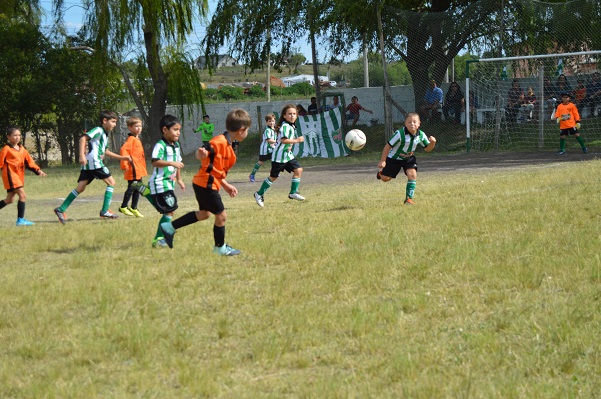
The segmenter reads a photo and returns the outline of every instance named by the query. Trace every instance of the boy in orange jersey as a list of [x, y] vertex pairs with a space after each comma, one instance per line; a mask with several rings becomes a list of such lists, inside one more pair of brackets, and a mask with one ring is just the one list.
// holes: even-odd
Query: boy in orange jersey
[[[142, 178], [148, 175], [146, 167], [146, 161], [143, 146], [139, 137], [142, 131], [142, 121], [139, 117], [132, 116], [127, 121], [127, 125], [130, 132], [127, 139], [120, 149], [120, 155], [131, 157], [132, 162], [125, 161], [121, 161], [121, 169], [124, 170], [124, 179], [128, 181], [128, 188], [124, 194], [122, 204], [118, 211], [128, 216], [144, 217], [137, 209], [140, 193], [136, 185], [142, 184]], [[128, 207], [128, 203], [131, 198], [131, 207]]]
[[565, 155], [565, 144], [567, 135], [573, 135], [579, 143], [582, 149], [583, 153], [587, 154], [588, 150], [583, 140], [580, 136], [579, 130], [580, 128], [580, 117], [576, 105], [570, 102], [570, 93], [564, 92], [562, 95], [562, 102], [557, 107], [555, 115], [557, 121], [560, 125], [560, 149], [557, 155]]
[[234, 109], [227, 114], [226, 121], [226, 132], [213, 138], [196, 151], [196, 157], [201, 163], [201, 167], [193, 179], [193, 187], [199, 207], [199, 211], [191, 212], [173, 221], [161, 223], [161, 228], [164, 234], [164, 238], [169, 247], [173, 249], [173, 238], [177, 229], [209, 218], [211, 214], [215, 215], [215, 220], [213, 231], [215, 245], [213, 252], [219, 255], [228, 256], [239, 255], [240, 251], [233, 248], [225, 243], [225, 224], [227, 217], [219, 191], [221, 187], [232, 197], [236, 196], [238, 192], [236, 188], [225, 180], [227, 173], [236, 162], [236, 156], [232, 145], [232, 141], [243, 141], [247, 136], [252, 121], [248, 112], [242, 109]]
[[7, 195], [5, 199], [0, 201], [0, 209], [12, 203], [15, 195], [19, 197], [17, 205], [18, 215], [16, 226], [30, 226], [35, 223], [24, 219], [25, 209], [26, 194], [24, 190], [24, 169], [26, 168], [32, 171], [39, 176], [47, 176], [33, 160], [30, 155], [24, 147], [20, 145], [21, 137], [21, 133], [20, 129], [14, 126], [9, 126], [6, 131], [8, 143], [0, 152], [0, 167], [2, 170], [2, 177], [5, 189], [7, 190]]

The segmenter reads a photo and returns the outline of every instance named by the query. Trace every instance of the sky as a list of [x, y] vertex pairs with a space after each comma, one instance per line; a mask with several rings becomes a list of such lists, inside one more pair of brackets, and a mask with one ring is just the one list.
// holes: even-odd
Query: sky
[[[73, 35], [83, 26], [85, 9], [81, 6], [82, 2], [78, 0], [64, 0], [65, 8], [65, 13], [64, 20], [67, 33]], [[52, 26], [52, 13], [51, 15], [52, 0], [39, 0], [45, 14], [42, 25], [46, 29], [50, 30]], [[205, 25], [197, 24], [194, 33], [190, 36], [189, 41], [190, 45], [198, 44], [205, 37]], [[306, 38], [302, 38], [295, 47], [299, 47], [301, 52], [309, 61], [311, 53], [310, 47]], [[209, 20], [215, 10], [217, 5], [217, 0], [209, 0]], [[227, 53], [227, 46], [221, 49], [220, 53]]]

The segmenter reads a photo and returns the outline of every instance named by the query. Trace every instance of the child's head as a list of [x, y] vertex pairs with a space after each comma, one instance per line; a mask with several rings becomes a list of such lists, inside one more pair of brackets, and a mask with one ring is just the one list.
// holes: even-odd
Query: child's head
[[297, 120], [298, 114], [297, 107], [293, 104], [288, 104], [283, 107], [280, 118], [278, 122], [278, 126], [282, 126], [282, 123], [285, 121], [291, 124], [295, 124], [296, 118]]
[[8, 142], [11, 145], [15, 145], [19, 143], [21, 139], [21, 133], [20, 129], [16, 126], [8, 126], [6, 130], [6, 134]]
[[274, 127], [276, 122], [276, 118], [274, 114], [272, 113], [268, 114], [265, 117], [266, 124], [272, 128]]
[[141, 119], [135, 116], [132, 116], [127, 119], [126, 123], [128, 128], [133, 135], [138, 136], [142, 131], [143, 124]]
[[562, 102], [564, 104], [568, 104], [570, 101], [571, 96], [570, 93], [566, 92], [565, 92], [561, 94]]
[[339, 97], [337, 96], [333, 96], [333, 102], [334, 104], [338, 104], [339, 102]]
[[528, 94], [532, 95], [533, 93], [534, 95], [534, 91], [532, 87], [530, 85], [527, 89]]
[[418, 113], [414, 112], [410, 112], [406, 114], [405, 121], [404, 123], [406, 128], [412, 135], [416, 134], [419, 128], [421, 123], [420, 118]]
[[351, 99], [351, 102], [354, 103], [358, 102], [358, 98], [357, 96], [353, 96]]
[[311, 97], [310, 102], [311, 100], [312, 105], [313, 104], [317, 102], [317, 98], [315, 97]]
[[203, 120], [205, 123], [209, 123], [210, 119], [209, 115], [204, 115], [203, 118]]
[[181, 121], [176, 117], [172, 115], [168, 114], [162, 117], [159, 123], [160, 128], [163, 136], [167, 141], [172, 142], [178, 142], [181, 130]]
[[101, 125], [105, 130], [109, 132], [113, 130], [117, 123], [117, 121], [118, 117], [116, 113], [111, 111], [106, 110], [102, 110], [100, 114], [100, 121]]
[[251, 118], [249, 114], [246, 110], [242, 109], [234, 109], [227, 114], [225, 123], [226, 129], [230, 134], [232, 140], [241, 141], [247, 137], [249, 128], [251, 127], [252, 122]]

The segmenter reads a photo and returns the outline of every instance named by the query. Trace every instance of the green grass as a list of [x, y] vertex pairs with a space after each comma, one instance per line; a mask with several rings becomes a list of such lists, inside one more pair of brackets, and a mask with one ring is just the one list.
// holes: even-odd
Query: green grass
[[[52, 168], [47, 179], [27, 175], [27, 217], [38, 223], [30, 228], [15, 228], [16, 205], [3, 208], [0, 224], [0, 398], [129, 398], [270, 397], [355, 398], [591, 398], [599, 395], [601, 303], [599, 160], [516, 169], [431, 173], [420, 169], [414, 207], [403, 206], [404, 179], [385, 184], [359, 174], [325, 184], [313, 184], [331, 171], [306, 166], [301, 188], [308, 201], [302, 203], [286, 200], [290, 179], [286, 173], [266, 194], [266, 207], [259, 210], [251, 196], [259, 184], [244, 183], [250, 163], [235, 167], [229, 179], [241, 190], [238, 198], [224, 198], [228, 214], [226, 241], [243, 252], [239, 257], [221, 258], [212, 254], [212, 221], [201, 222], [176, 232], [174, 250], [153, 250], [149, 247], [160, 216], [146, 203], [140, 204], [144, 219], [97, 220], [104, 185], [95, 182], [68, 210], [69, 224], [61, 226], [51, 211], [76, 184], [77, 171], [72, 168]], [[179, 193], [179, 217], [196, 206], [189, 186], [186, 194]], [[119, 180], [113, 207], [116, 211], [124, 186]], [[191, 162], [184, 179], [189, 183], [194, 169]]]

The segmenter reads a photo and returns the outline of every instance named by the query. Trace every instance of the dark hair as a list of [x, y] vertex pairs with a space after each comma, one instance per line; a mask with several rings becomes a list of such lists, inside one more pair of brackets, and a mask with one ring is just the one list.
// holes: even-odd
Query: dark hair
[[[297, 109], [297, 105], [296, 107], [295, 105], [290, 103], [291, 104], [286, 104], [282, 109], [279, 119], [276, 125], [276, 132], [279, 131], [280, 128], [285, 120], [284, 116], [285, 116], [286, 111], [291, 108]], [[299, 105], [302, 109], [302, 105], [299, 104], [298, 107]]]
[[206, 118], [210, 118], [209, 115], [203, 115], [203, 119]]
[[102, 124], [106, 118], [108, 120], [113, 119], [118, 119], [118, 115], [115, 112], [107, 110], [102, 110], [100, 113], [100, 122]]
[[161, 132], [162, 132], [163, 127], [167, 127], [169, 129], [176, 124], [182, 125], [181, 121], [175, 116], [169, 114], [165, 114], [160, 120], [159, 125]]
[[18, 126], [14, 125], [11, 125], [6, 128], [6, 134], [7, 136], [11, 135], [14, 131], [19, 130], [19, 131], [21, 130]]

